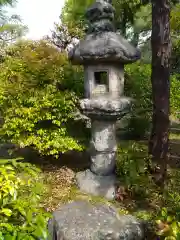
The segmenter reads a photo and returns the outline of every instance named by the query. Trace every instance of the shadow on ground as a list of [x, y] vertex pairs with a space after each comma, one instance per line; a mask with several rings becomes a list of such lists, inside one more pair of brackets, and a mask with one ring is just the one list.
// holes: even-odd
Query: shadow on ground
[[60, 168], [64, 166], [65, 166], [71, 169], [76, 172], [76, 171], [80, 171], [85, 169], [89, 167], [90, 165], [90, 161], [89, 154], [85, 151], [81, 152], [77, 152], [73, 151], [63, 154], [60, 154], [58, 159], [55, 159], [51, 157], [47, 156], [40, 156], [37, 152], [30, 148], [21, 149], [16, 146], [12, 144], [1, 144], [0, 147], [0, 159], [5, 159], [24, 158], [25, 161], [30, 162], [42, 168], [42, 170], [46, 170], [46, 167], [50, 165], [48, 164], [54, 165], [54, 167]]

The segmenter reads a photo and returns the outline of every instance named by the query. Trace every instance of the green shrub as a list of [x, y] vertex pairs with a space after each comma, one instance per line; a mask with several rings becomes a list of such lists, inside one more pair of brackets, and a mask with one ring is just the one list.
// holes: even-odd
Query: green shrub
[[170, 86], [171, 92], [171, 99], [170, 97], [171, 105], [171, 113], [175, 118], [180, 119], [180, 74], [174, 74], [173, 76], [172, 74]]
[[147, 154], [147, 147], [144, 145], [129, 141], [124, 141], [123, 143], [122, 141], [118, 148], [117, 169], [117, 174], [122, 180], [126, 186], [126, 187], [130, 188], [137, 187], [141, 188], [142, 187], [138, 184], [142, 182], [142, 177], [145, 181], [148, 180], [145, 173], [147, 165], [147, 160], [146, 162]]
[[[151, 175], [147, 170], [147, 165], [149, 161], [147, 154], [147, 146], [141, 143], [130, 141], [121, 142], [118, 148], [118, 156], [116, 165], [117, 165], [116, 171], [122, 185], [131, 198], [131, 202], [128, 206], [136, 217], [146, 220], [152, 223], [153, 229], [152, 229], [157, 239], [174, 240], [180, 240], [180, 210], [179, 173], [179, 169], [174, 170], [168, 168], [168, 180], [166, 183], [166, 187], [162, 194], [162, 189], [159, 189], [157, 185], [154, 184], [152, 180]], [[145, 202], [145, 208], [142, 207]], [[118, 198], [122, 201], [123, 198]]]
[[140, 139], [145, 138], [148, 133], [149, 128], [150, 130], [150, 118], [147, 116], [142, 115], [138, 115], [136, 116], [132, 114], [132, 115], [129, 122], [128, 129], [128, 135], [134, 139]]
[[150, 78], [151, 73], [151, 69], [149, 64], [143, 64], [138, 62], [138, 63], [133, 64], [131, 65], [127, 65], [125, 71], [125, 94], [130, 97], [131, 97], [135, 100], [132, 111], [131, 116], [129, 123], [128, 129], [127, 130], [129, 134], [136, 138], [142, 138], [150, 128], [150, 121], [152, 109], [151, 95], [152, 95], [151, 85]]
[[45, 213], [43, 209], [41, 209], [40, 204], [41, 194], [43, 194], [43, 189], [41, 184], [39, 175], [40, 171], [37, 168], [30, 164], [17, 161], [18, 160], [0, 160], [0, 240], [24, 240], [47, 239], [47, 222], [50, 214]]
[[163, 208], [162, 208], [160, 212], [156, 217], [155, 224], [156, 222], [157, 228], [157, 236], [159, 236], [166, 240], [180, 240], [180, 211], [178, 212], [174, 212], [170, 211], [165, 207]]
[[[130, 119], [128, 129], [127, 129], [130, 134], [138, 138], [143, 137], [150, 129], [151, 118], [152, 112], [152, 97], [151, 74], [151, 64], [144, 64], [138, 61], [137, 63], [126, 66], [125, 71], [125, 94], [130, 97], [131, 97], [135, 100], [131, 115], [133, 116]], [[171, 75], [170, 86], [170, 100], [171, 114], [177, 118], [178, 118], [178, 111], [180, 104], [180, 78], [179, 80], [180, 74]]]
[[[66, 53], [60, 52], [46, 41], [24, 41], [11, 46], [7, 51], [7, 55], [3, 63], [0, 64], [0, 104], [2, 123], [0, 131], [1, 139], [17, 144], [22, 147], [32, 147], [43, 155], [50, 155], [58, 157], [60, 152], [66, 152], [70, 150], [82, 150], [87, 137], [86, 133], [85, 122], [81, 119], [77, 120], [78, 106], [79, 98], [83, 97], [84, 88], [83, 85], [83, 72], [81, 67], [72, 66], [67, 59]], [[150, 81], [151, 69], [149, 64], [144, 64], [138, 63], [126, 66], [125, 83], [125, 94], [130, 97], [134, 98], [135, 102], [127, 130], [132, 135], [139, 138], [143, 137], [149, 130], [150, 126], [152, 109], [151, 98], [151, 85]], [[171, 108], [172, 116], [179, 109], [179, 85], [178, 75], [171, 77]]]
[[43, 155], [52, 155], [58, 157], [59, 152], [65, 152], [71, 150], [82, 150], [83, 147], [80, 141], [82, 136], [75, 137], [78, 130], [76, 126], [77, 123], [75, 114], [78, 110], [78, 99], [82, 94], [83, 85], [82, 72], [81, 68], [74, 67], [69, 63], [65, 53], [61, 53], [47, 42], [43, 41], [37, 42], [25, 41], [17, 44], [8, 49], [6, 58], [0, 67], [0, 83], [1, 87], [0, 92], [0, 100], [1, 114], [3, 118], [3, 123], [0, 131], [1, 139], [5, 139], [22, 147], [27, 147], [31, 146]]

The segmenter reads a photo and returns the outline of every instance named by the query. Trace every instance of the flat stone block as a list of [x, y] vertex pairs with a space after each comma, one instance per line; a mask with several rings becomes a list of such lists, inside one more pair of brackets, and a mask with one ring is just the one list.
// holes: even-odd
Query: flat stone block
[[83, 192], [94, 195], [95, 196], [101, 196], [106, 198], [110, 200], [112, 200], [115, 198], [115, 194], [116, 186], [115, 188], [116, 183], [116, 179], [114, 175], [106, 176], [100, 176], [93, 173], [88, 169], [88, 170], [81, 172], [80, 172], [76, 174], [76, 178], [77, 184], [80, 190]]
[[119, 215], [117, 209], [108, 205], [104, 203], [96, 203], [92, 204], [87, 201], [78, 200], [80, 201], [74, 201], [63, 206], [59, 209], [54, 212], [53, 218], [50, 222], [49, 226], [49, 230], [52, 235], [51, 240], [140, 240], [145, 239], [144, 224], [131, 215]]
[[105, 176], [110, 175], [114, 172], [115, 168], [116, 152], [106, 153], [96, 152], [95, 155], [91, 155], [91, 166], [90, 168], [92, 172], [98, 175], [103, 175]]

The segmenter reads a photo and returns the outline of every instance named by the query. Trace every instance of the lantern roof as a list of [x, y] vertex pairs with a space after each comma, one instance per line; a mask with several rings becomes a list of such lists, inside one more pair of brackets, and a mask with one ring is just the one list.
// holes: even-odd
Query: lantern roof
[[134, 62], [140, 59], [141, 54], [139, 50], [132, 45], [122, 36], [118, 33], [115, 32], [115, 28], [113, 23], [115, 10], [109, 0], [98, 0], [89, 8], [88, 8], [85, 15], [89, 23], [89, 27], [88, 28], [87, 33], [84, 39], [79, 41], [79, 42], [69, 53], [69, 59], [75, 64], [83, 64], [83, 65], [94, 62], [94, 64], [99, 63], [119, 63], [126, 64]]

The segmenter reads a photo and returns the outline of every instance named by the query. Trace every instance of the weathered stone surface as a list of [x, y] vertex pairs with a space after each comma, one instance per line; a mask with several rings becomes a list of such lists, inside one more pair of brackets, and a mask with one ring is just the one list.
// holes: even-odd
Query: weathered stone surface
[[114, 172], [115, 168], [116, 152], [111, 152], [109, 153], [105, 152], [103, 153], [95, 152], [94, 156], [92, 153], [91, 158], [91, 166], [90, 168], [92, 172], [98, 175], [100, 175], [105, 176], [110, 175]]
[[92, 120], [91, 130], [92, 134], [91, 145], [90, 150], [91, 148], [92, 155], [95, 151], [104, 152], [109, 152], [116, 151], [117, 149], [116, 136], [116, 132], [115, 134], [116, 127], [114, 122], [104, 121], [98, 121], [94, 120], [93, 122]]
[[102, 62], [111, 62], [121, 63], [125, 64], [134, 62], [138, 60], [141, 56], [140, 51], [133, 46], [125, 39], [119, 34], [115, 33], [115, 30], [113, 22], [114, 16], [114, 9], [110, 1], [97, 0], [86, 12], [86, 16], [90, 24], [89, 25], [85, 39], [80, 41], [69, 53], [69, 57], [71, 61], [75, 64], [83, 64], [88, 63], [93, 61], [94, 64]]
[[106, 1], [100, 0], [96, 0], [96, 1], [91, 7], [87, 9], [86, 13], [86, 17], [89, 21], [90, 23], [89, 28], [87, 32], [89, 35], [89, 33], [107, 31], [113, 31], [115, 30], [114, 25], [112, 22], [114, 18], [114, 14], [115, 10], [111, 4]]
[[115, 188], [116, 183], [116, 179], [114, 175], [104, 176], [97, 175], [93, 173], [88, 169], [88, 170], [81, 172], [77, 173], [76, 177], [76, 181], [78, 186], [81, 191], [86, 193], [91, 194], [95, 196], [101, 196], [106, 198], [110, 200], [112, 200], [115, 198], [115, 194], [116, 186]]
[[[96, 65], [89, 65], [84, 68], [85, 80], [85, 85], [84, 83], [85, 89], [85, 98], [99, 98], [104, 96], [116, 100], [120, 98], [120, 96], [124, 96], [124, 66], [119, 64], [116, 65], [112, 64], [100, 64]], [[95, 72], [103, 72], [101, 71], [107, 72], [107, 83], [104, 87], [104, 85], [100, 85], [96, 83]]]
[[85, 15], [87, 19], [88, 19], [90, 23], [93, 23], [99, 21], [103, 19], [110, 19], [108, 20], [113, 21], [114, 17], [114, 14], [115, 10], [113, 6], [107, 1], [101, 0], [96, 0], [96, 1], [92, 6], [88, 8]]
[[125, 64], [131, 63], [137, 61], [141, 56], [140, 51], [133, 46], [125, 39], [119, 34], [118, 34], [114, 32], [101, 32], [97, 34], [90, 34], [85, 37], [85, 39], [80, 41], [69, 53], [69, 57], [71, 61], [75, 64], [81, 64], [93, 62], [94, 64], [104, 62], [124, 63]]
[[122, 97], [119, 99], [113, 99], [106, 97], [99, 97], [101, 98], [85, 99], [84, 99], [80, 101], [80, 105], [81, 109], [86, 109], [91, 110], [95, 109], [106, 112], [117, 112], [122, 111], [126, 108], [130, 106], [131, 106], [131, 99], [126, 97]]
[[132, 100], [129, 98], [123, 97], [117, 100], [109, 98], [105, 96], [103, 98], [101, 95], [101, 98], [97, 98], [87, 99], [80, 100], [80, 106], [82, 113], [90, 118], [105, 120], [116, 120], [121, 118], [125, 115], [130, 111], [132, 106], [131, 104]]
[[144, 238], [143, 224], [137, 220], [137, 219], [130, 215], [123, 216], [118, 214], [118, 211], [114, 208], [105, 204], [100, 203], [92, 204], [86, 201], [74, 201], [63, 206], [58, 210], [54, 212], [52, 221], [49, 225], [50, 231], [53, 235], [52, 240], [140, 240]]

